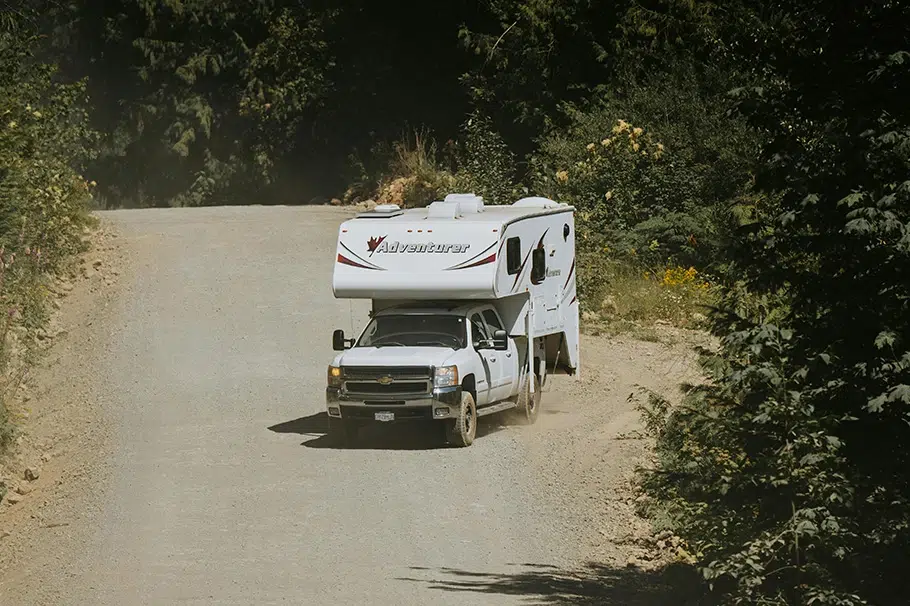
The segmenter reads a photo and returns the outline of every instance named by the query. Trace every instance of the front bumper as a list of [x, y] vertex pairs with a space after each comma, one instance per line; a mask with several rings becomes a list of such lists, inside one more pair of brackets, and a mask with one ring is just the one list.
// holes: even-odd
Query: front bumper
[[350, 397], [339, 388], [326, 387], [326, 406], [329, 417], [366, 421], [376, 421], [376, 413], [394, 413], [394, 422], [414, 420], [448, 419], [457, 418], [460, 413], [462, 390], [461, 386], [433, 388], [432, 393], [406, 399], [387, 400], [381, 399], [365, 401], [362, 396]]

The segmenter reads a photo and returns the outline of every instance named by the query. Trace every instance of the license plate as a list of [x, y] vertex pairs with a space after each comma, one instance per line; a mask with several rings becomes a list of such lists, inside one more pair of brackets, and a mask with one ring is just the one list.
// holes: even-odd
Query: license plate
[[394, 421], [396, 415], [392, 412], [376, 412], [374, 416], [376, 421], [387, 422]]

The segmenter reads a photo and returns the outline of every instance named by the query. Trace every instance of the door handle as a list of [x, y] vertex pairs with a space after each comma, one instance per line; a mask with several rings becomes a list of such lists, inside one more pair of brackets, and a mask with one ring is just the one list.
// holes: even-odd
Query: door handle
[[495, 363], [497, 359], [495, 357], [491, 357], [490, 359], [490, 363], [491, 362]]
[[509, 352], [505, 354], [507, 358], [513, 357], [512, 356], [511, 352]]

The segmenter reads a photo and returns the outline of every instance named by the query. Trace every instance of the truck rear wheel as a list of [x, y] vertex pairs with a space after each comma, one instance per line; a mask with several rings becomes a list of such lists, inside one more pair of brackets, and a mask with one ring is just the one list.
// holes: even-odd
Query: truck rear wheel
[[530, 385], [527, 375], [522, 382], [517, 401], [517, 406], [515, 410], [515, 416], [520, 424], [530, 425], [535, 423], [539, 415], [541, 399], [541, 390], [539, 381], [536, 375], [532, 374], [530, 378], [534, 386], [534, 393], [530, 393]]
[[475, 439], [476, 433], [477, 418], [475, 401], [471, 393], [463, 391], [462, 395], [459, 416], [455, 420], [446, 421], [446, 438], [449, 443], [458, 447], [466, 447], [471, 445]]
[[330, 439], [340, 445], [349, 445], [355, 443], [359, 435], [359, 426], [350, 420], [330, 417], [328, 426]]

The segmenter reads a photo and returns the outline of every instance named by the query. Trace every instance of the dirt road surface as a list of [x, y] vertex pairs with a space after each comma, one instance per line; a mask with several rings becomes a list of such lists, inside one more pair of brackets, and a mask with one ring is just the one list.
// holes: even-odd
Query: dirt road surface
[[[334, 300], [330, 287], [337, 226], [349, 213], [333, 208], [248, 207], [101, 212], [117, 234], [122, 274], [101, 306], [83, 286], [64, 310], [70, 329], [36, 380], [45, 387], [35, 404], [46, 426], [25, 424], [30, 439], [54, 432], [66, 436], [45, 447], [54, 452], [33, 492], [0, 514], [0, 604], [136, 605], [140, 604], [521, 604], [530, 598], [553, 604], [649, 603], [642, 581], [629, 576], [651, 557], [635, 543], [648, 529], [633, 513], [632, 474], [648, 456], [637, 413], [626, 400], [636, 383], [670, 392], [678, 381], [693, 378], [688, 348], [622, 339], [584, 338], [581, 379], [555, 377], [544, 396], [544, 413], [534, 427], [503, 426], [498, 418], [485, 420], [473, 448], [441, 448], [433, 435], [414, 429], [376, 431], [354, 449], [335, 449], [324, 435], [323, 392], [333, 327], [360, 330], [366, 318], [366, 303]], [[591, 560], [602, 563], [596, 572], [578, 572]]]

